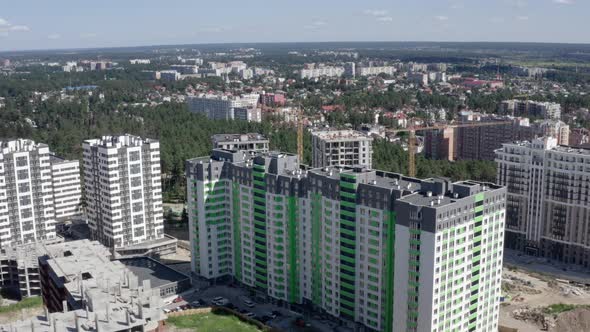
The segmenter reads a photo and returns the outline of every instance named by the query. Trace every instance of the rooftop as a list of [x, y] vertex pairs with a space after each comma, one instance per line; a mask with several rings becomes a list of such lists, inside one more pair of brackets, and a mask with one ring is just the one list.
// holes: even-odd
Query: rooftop
[[84, 143], [93, 146], [105, 147], [108, 148], [113, 147], [136, 146], [140, 146], [144, 144], [156, 143], [158, 141], [154, 139], [144, 138], [128, 134], [123, 135], [115, 136], [103, 136], [99, 139], [95, 139], [85, 140]]
[[482, 183], [470, 181], [451, 182], [445, 179], [429, 179], [424, 181], [421, 190], [400, 198], [400, 201], [409, 203], [416, 206], [423, 206], [440, 207], [454, 203], [464, 198], [473, 196], [482, 193], [502, 188], [502, 186], [489, 183]]
[[321, 139], [326, 140], [354, 139], [360, 138], [363, 139], [371, 139], [369, 136], [362, 132], [353, 130], [323, 130], [321, 131], [316, 131], [312, 132], [312, 135]]
[[4, 141], [0, 140], [0, 153], [4, 154], [16, 152], [27, 151], [33, 151], [39, 148], [48, 147], [48, 145], [43, 143], [36, 143], [35, 141], [28, 139], [18, 139], [14, 140], [8, 140]]
[[211, 137], [212, 141], [216, 144], [223, 142], [237, 142], [260, 141], [269, 141], [264, 135], [256, 133], [248, 133], [246, 134], [216, 134]]

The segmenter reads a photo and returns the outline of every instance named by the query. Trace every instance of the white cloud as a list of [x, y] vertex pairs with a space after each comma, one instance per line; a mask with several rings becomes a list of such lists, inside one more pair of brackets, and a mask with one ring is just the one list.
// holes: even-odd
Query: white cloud
[[303, 28], [306, 29], [311, 30], [315, 30], [328, 25], [328, 23], [324, 21], [320, 20], [316, 20], [310, 24], [304, 26]]
[[11, 31], [30, 31], [30, 28], [28, 26], [22, 25], [12, 25], [14, 26], [10, 26], [8, 30]]
[[61, 38], [61, 35], [56, 33], [54, 33], [47, 36], [47, 38], [51, 40], [56, 40]]
[[0, 32], [3, 36], [7, 36], [10, 32], [23, 32], [30, 31], [29, 27], [25, 25], [14, 25], [8, 21], [2, 18], [0, 18]]
[[447, 16], [442, 15], [438, 15], [434, 17], [436, 20], [441, 21], [448, 21], [449, 19], [449, 17]]
[[525, 21], [529, 20], [529, 17], [527, 16], [517, 16], [516, 19], [520, 21]]
[[368, 9], [363, 12], [367, 15], [379, 17], [381, 16], [385, 16], [389, 13], [388, 12], [387, 10], [377, 9]]
[[553, 0], [554, 3], [562, 5], [571, 5], [575, 3], [575, 1], [573, 0]]
[[384, 22], [392, 22], [393, 20], [393, 18], [389, 16], [381, 16], [383, 17], [379, 17], [378, 16], [377, 21]]

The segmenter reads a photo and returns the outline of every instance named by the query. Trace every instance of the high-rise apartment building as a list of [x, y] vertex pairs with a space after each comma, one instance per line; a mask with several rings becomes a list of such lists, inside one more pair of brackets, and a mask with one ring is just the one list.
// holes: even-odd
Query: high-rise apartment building
[[312, 167], [340, 166], [350, 166], [359, 165], [372, 168], [372, 138], [361, 132], [352, 130], [327, 130], [325, 131], [317, 131], [312, 133]]
[[590, 189], [588, 185], [590, 178], [590, 150], [557, 145], [556, 138], [543, 138], [530, 141], [504, 144], [501, 149], [496, 150], [496, 161], [498, 165], [497, 182], [507, 187], [506, 247], [524, 251], [530, 254], [557, 259], [563, 262], [590, 266], [590, 233], [586, 230], [590, 229]]
[[[537, 137], [550, 136], [557, 138], [559, 145], [567, 145], [569, 141], [569, 126], [560, 120], [540, 120], [530, 124], [529, 118], [516, 118], [509, 116], [493, 116], [470, 112], [461, 112], [462, 127], [450, 128], [425, 132], [424, 139], [426, 156], [433, 159], [466, 160], [495, 160], [495, 149], [501, 148], [503, 143], [508, 143], [533, 139]], [[480, 126], [476, 124], [490, 124]], [[467, 126], [474, 123], [476, 126]], [[454, 152], [449, 155], [449, 151]]]
[[84, 177], [85, 195], [88, 223], [91, 230], [92, 237], [107, 246], [116, 249], [131, 247], [147, 242], [156, 243], [164, 238], [160, 162], [160, 146], [158, 141], [129, 135], [121, 136], [104, 136], [98, 139], [84, 140]]
[[48, 145], [24, 139], [8, 141], [0, 141], [0, 247], [22, 244], [43, 240], [56, 238], [55, 225], [55, 210], [52, 177], [51, 154]]
[[397, 68], [393, 66], [358, 66], [356, 69], [356, 75], [361, 76], [376, 76], [380, 74], [394, 75], [397, 71]]
[[55, 212], [55, 216], [58, 221], [75, 216], [80, 214], [81, 210], [80, 206], [82, 194], [80, 176], [80, 162], [77, 160], [67, 160], [53, 155], [50, 157], [52, 174], [53, 192], [53, 197]]
[[271, 152], [252, 154], [242, 151], [214, 150], [212, 155], [187, 161], [187, 191], [193, 272], [210, 279], [232, 276], [258, 293], [289, 305], [303, 304], [341, 319], [345, 324], [355, 324], [377, 331], [497, 331], [504, 233], [505, 189], [498, 186], [467, 181], [454, 183], [440, 179], [421, 180], [359, 167], [333, 167], [302, 169], [295, 155]]

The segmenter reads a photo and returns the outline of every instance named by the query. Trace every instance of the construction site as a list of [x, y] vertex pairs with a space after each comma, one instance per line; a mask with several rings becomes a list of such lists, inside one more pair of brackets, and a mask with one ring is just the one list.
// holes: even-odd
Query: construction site
[[528, 262], [518, 261], [508, 259], [504, 264], [499, 324], [501, 332], [530, 332], [543, 331], [556, 332], [573, 331], [577, 332], [590, 331], [590, 275], [581, 271], [576, 272], [560, 266], [554, 266], [554, 262], [538, 259], [526, 258]]

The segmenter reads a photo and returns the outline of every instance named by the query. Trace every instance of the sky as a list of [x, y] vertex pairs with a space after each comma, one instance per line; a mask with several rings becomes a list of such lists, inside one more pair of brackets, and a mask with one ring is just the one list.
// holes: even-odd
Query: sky
[[586, 18], [590, 10], [590, 0], [311, 0], [101, 0], [97, 1], [75, 0], [3, 0], [11, 4], [0, 4], [0, 51], [17, 50], [105, 47], [178, 44], [253, 42], [385, 41], [489, 41], [590, 43], [590, 21]]

